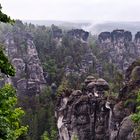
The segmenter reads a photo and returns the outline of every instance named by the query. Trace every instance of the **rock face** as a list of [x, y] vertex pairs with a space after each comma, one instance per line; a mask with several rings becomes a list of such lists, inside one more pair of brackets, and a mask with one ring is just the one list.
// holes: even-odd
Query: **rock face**
[[[14, 33], [9, 33], [4, 37], [6, 38], [5, 45], [7, 46], [6, 51], [6, 53], [14, 66], [16, 70], [16, 76], [11, 79], [11, 81], [14, 85], [16, 88], [18, 92], [18, 96], [20, 96], [22, 97], [26, 95], [28, 96], [32, 96], [38, 94], [36, 93], [40, 93], [40, 90], [43, 84], [45, 84], [45, 80], [43, 75], [43, 71], [38, 55], [36, 48], [33, 42], [32, 38], [30, 34], [24, 34], [23, 36], [22, 32], [19, 32], [19, 34], [15, 36]], [[18, 42], [18, 39], [21, 40], [20, 37], [24, 39], [22, 40], [25, 42]]]
[[84, 41], [87, 41], [89, 34], [89, 32], [87, 32], [81, 29], [73, 29], [69, 31], [68, 30], [68, 34], [67, 32], [68, 36], [73, 37], [80, 39]]
[[108, 103], [106, 97], [104, 96], [105, 92], [105, 91], [109, 89], [109, 85], [108, 84], [104, 79], [100, 79], [96, 80], [94, 77], [90, 76], [85, 80], [85, 84], [82, 90], [76, 90], [71, 93], [69, 91], [65, 91], [58, 99], [57, 105], [56, 108], [57, 120], [57, 124], [59, 131], [60, 140], [72, 140], [74, 136], [75, 137], [78, 137], [79, 140], [86, 140], [101, 139], [108, 140], [109, 138], [109, 121], [110, 111], [111, 107], [106, 104]]
[[[68, 90], [64, 91], [57, 99], [56, 110], [57, 125], [59, 132], [59, 140], [74, 140], [72, 139], [77, 138], [80, 140], [133, 140], [134, 136], [134, 124], [131, 119], [131, 114], [135, 112], [135, 107], [136, 107], [134, 102], [131, 102], [131, 98], [135, 100], [136, 96], [136, 94], [131, 94], [136, 88], [139, 84], [129, 84], [129, 86], [126, 84], [122, 90], [119, 96], [120, 97], [115, 97], [107, 96], [104, 92], [109, 90], [109, 86], [107, 82], [103, 79], [100, 79], [102, 78], [96, 80], [93, 76], [88, 76], [85, 80], [85, 84], [81, 90], [76, 90], [72, 91]], [[127, 91], [123, 90], [127, 88]], [[133, 88], [129, 88], [132, 87], [133, 85]]]
[[63, 34], [62, 35], [62, 30], [57, 27], [58, 26], [53, 25], [51, 26], [52, 36], [54, 38], [59, 38], [57, 39], [62, 38]]
[[[70, 75], [74, 75], [78, 77], [79, 77], [82, 75], [89, 73], [90, 69], [93, 68], [93, 64], [95, 63], [95, 56], [92, 51], [88, 44], [88, 41], [89, 33], [81, 29], [73, 29], [63, 33], [62, 30], [57, 27], [53, 26], [51, 28], [52, 33], [53, 47], [57, 54], [58, 51], [58, 58], [55, 58], [57, 62], [59, 57], [63, 60], [58, 61], [59, 65], [64, 65], [64, 73], [67, 78]], [[60, 54], [60, 52], [64, 52]]]
[[[104, 32], [100, 33], [97, 40], [96, 41], [96, 47], [92, 48], [90, 46], [88, 41], [89, 35], [89, 33], [81, 29], [73, 29], [64, 33], [62, 30], [57, 27], [53, 26], [52, 25], [51, 31], [52, 29], [52, 40], [55, 42], [53, 46], [55, 51], [62, 50], [62, 52], [66, 49], [65, 54], [61, 54], [65, 58], [60, 62], [64, 61], [65, 65], [64, 68], [64, 72], [66, 76], [72, 75], [76, 75], [78, 77], [85, 75], [87, 76], [89, 74], [94, 71], [100, 77], [104, 77], [104, 78], [111, 74], [111, 75], [115, 75], [114, 74], [113, 68], [117, 71], [121, 71], [124, 74], [129, 65], [137, 59], [140, 55], [140, 35], [139, 31], [133, 38], [131, 32], [120, 29], [115, 30], [111, 32]], [[107, 69], [107, 71], [104, 70]]]
[[69, 75], [71, 73], [75, 73], [79, 75], [80, 76], [84, 75], [85, 74], [89, 73], [91, 67], [92, 69], [93, 67], [94, 62], [95, 64], [95, 58], [96, 58], [91, 49], [88, 45], [88, 41], [87, 40], [89, 36], [89, 33], [83, 30], [79, 29], [74, 29], [67, 32], [68, 39], [69, 38], [72, 42], [75, 42], [72, 45], [74, 44], [75, 49], [74, 52], [74, 56], [71, 52], [71, 56], [72, 60], [70, 64], [69, 62], [66, 67], [66, 75]]
[[[103, 62], [113, 64], [119, 70], [126, 73], [126, 84], [120, 91], [119, 97], [115, 97], [107, 96], [109, 88], [109, 84], [102, 78], [96, 79], [92, 76], [88, 76], [85, 80], [83, 87], [79, 90], [66, 90], [57, 98], [56, 111], [57, 125], [59, 132], [59, 140], [73, 140], [77, 138], [80, 140], [132, 140], [133, 138], [134, 125], [131, 120], [131, 113], [135, 112], [135, 104], [129, 99], [136, 99], [135, 95], [130, 93], [133, 91], [140, 85], [140, 62], [134, 62], [128, 69], [128, 65], [140, 56], [140, 32], [136, 33], [134, 40], [132, 38], [131, 32], [122, 30], [115, 30], [111, 32], [102, 32], [99, 36], [97, 42], [97, 46], [99, 49], [99, 54], [96, 56], [93, 52], [88, 43], [88, 39], [89, 33], [79, 29], [74, 29], [65, 33], [56, 26], [52, 25], [50, 31], [49, 30], [51, 43], [47, 46], [47, 50], [44, 54], [48, 51], [48, 48], [52, 48], [52, 52], [50, 51], [47, 55], [51, 52], [51, 54], [62, 71], [63, 68], [63, 76], [67, 78], [72, 75], [73, 75], [72, 83], [77, 84], [77, 79], [85, 77], [89, 73], [93, 72], [93, 67], [101, 78], [104, 71]], [[38, 55], [38, 53], [34, 44], [32, 35], [26, 32], [19, 28], [14, 28], [11, 30], [17, 30], [15, 35], [13, 31], [8, 33], [5, 37], [6, 52], [16, 69], [16, 77], [7, 80], [8, 82], [12, 82], [16, 88], [19, 97], [26, 101], [24, 105], [28, 108], [36, 107], [37, 101], [34, 97], [37, 97], [45, 83], [46, 83], [43, 74], [43, 70]], [[51, 91], [54, 96], [57, 88], [55, 82], [51, 84]], [[59, 53], [59, 57], [55, 54]], [[111, 75], [109, 71], [109, 76]]]
[[[81, 90], [67, 91], [67, 90], [58, 97], [56, 108], [56, 112], [57, 124], [59, 132], [59, 140], [72, 140], [77, 137], [80, 140], [133, 140], [134, 136], [134, 125], [131, 119], [131, 114], [136, 111], [136, 104], [132, 100], [136, 100], [136, 92], [140, 84], [140, 76], [139, 78], [140, 70], [140, 61], [132, 62], [135, 60], [139, 57], [140, 53], [139, 51], [140, 43], [140, 36], [139, 31], [135, 36], [133, 41], [131, 32], [122, 30], [115, 30], [112, 32], [102, 32], [98, 38], [97, 45], [100, 49], [99, 55], [100, 59], [96, 58], [96, 70], [101, 76], [103, 72], [103, 62], [111, 63], [116, 66], [117, 69], [125, 73], [126, 72], [125, 76], [126, 78], [124, 87], [121, 89], [118, 97], [107, 96], [105, 91], [109, 91], [109, 86], [107, 82], [102, 78], [96, 79], [90, 75], [86, 78], [84, 86]], [[132, 63], [132, 64], [128, 69], [128, 67]]]
[[124, 72], [125, 72], [129, 65], [134, 61], [140, 56], [140, 52], [139, 47], [140, 49], [140, 44], [139, 39], [140, 41], [140, 36], [139, 32], [135, 35], [134, 40], [132, 40], [132, 36], [131, 32], [122, 30], [115, 30], [111, 32], [103, 32], [99, 34], [98, 39], [98, 43], [97, 41], [98, 46], [100, 49], [100, 55], [103, 55], [109, 63], [111, 63], [116, 66], [116, 68]]

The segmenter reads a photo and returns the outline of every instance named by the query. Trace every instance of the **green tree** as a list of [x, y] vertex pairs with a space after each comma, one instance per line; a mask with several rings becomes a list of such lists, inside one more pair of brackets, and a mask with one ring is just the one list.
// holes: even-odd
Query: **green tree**
[[140, 140], [140, 91], [138, 92], [137, 101], [136, 99], [137, 103], [137, 107], [136, 110], [137, 108], [136, 113], [133, 114], [132, 117], [133, 122], [137, 125], [136, 126], [135, 136], [137, 140]]
[[[0, 68], [1, 72], [5, 74], [10, 76], [14, 76], [15, 74], [15, 70], [13, 66], [9, 63], [8, 59], [3, 52], [2, 46], [3, 47], [0, 43]], [[11, 20], [11, 18], [6, 15], [7, 14], [2, 13], [1, 9], [2, 11], [1, 3], [0, 5], [0, 22], [9, 23], [13, 22], [15, 21]]]
[[41, 137], [41, 140], [56, 140], [57, 138], [57, 131], [53, 129], [51, 132], [51, 134], [49, 134], [46, 130]]
[[68, 81], [65, 76], [64, 78], [63, 76], [63, 78], [60, 85], [59, 86], [57, 90], [57, 95], [61, 95], [63, 91], [64, 92], [68, 87]]
[[2, 88], [0, 90], [0, 140], [16, 140], [18, 138], [27, 131], [27, 127], [21, 126], [20, 123], [20, 118], [23, 116], [24, 112], [21, 108], [16, 108], [15, 106], [17, 102], [17, 98], [15, 92], [15, 90], [11, 85], [7, 84]]
[[[23, 116], [24, 112], [21, 108], [16, 108], [17, 99], [15, 90], [11, 85], [7, 84], [4, 87], [0, 88], [0, 140], [15, 140], [17, 139], [23, 134], [27, 131], [27, 127], [21, 126], [20, 118]], [[13, 66], [11, 64], [8, 59], [5, 55], [1, 46], [0, 51], [0, 68], [1, 72], [9, 76], [14, 76], [15, 74], [15, 70]], [[7, 15], [1, 12], [1, 10], [2, 8], [0, 4], [0, 22], [10, 23], [13, 21]]]
[[47, 131], [45, 131], [41, 137], [41, 140], [50, 140], [49, 135]]
[[72, 140], [78, 140], [78, 137], [75, 133], [72, 138]]
[[0, 5], [0, 21], [6, 23], [13, 23], [14, 21], [15, 20], [10, 20], [12, 19], [1, 11], [2, 10], [1, 3]]
[[47, 58], [49, 59], [43, 64], [44, 70], [48, 72], [49, 76], [49, 80], [47, 80], [51, 82], [49, 83], [53, 82], [54, 78], [55, 80], [56, 75], [57, 67], [54, 59]]
[[13, 66], [11, 64], [8, 59], [5, 55], [2, 48], [2, 44], [0, 47], [0, 68], [1, 72], [5, 74], [10, 76], [14, 76], [15, 74], [15, 70]]

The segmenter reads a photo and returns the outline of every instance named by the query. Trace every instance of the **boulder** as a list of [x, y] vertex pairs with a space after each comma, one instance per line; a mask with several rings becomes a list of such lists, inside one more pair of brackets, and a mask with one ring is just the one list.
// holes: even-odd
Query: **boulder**
[[128, 140], [132, 140], [133, 138], [134, 124], [132, 121], [131, 116], [132, 115], [125, 117], [121, 123], [121, 124], [117, 137], [118, 140], [125, 140], [123, 139]]

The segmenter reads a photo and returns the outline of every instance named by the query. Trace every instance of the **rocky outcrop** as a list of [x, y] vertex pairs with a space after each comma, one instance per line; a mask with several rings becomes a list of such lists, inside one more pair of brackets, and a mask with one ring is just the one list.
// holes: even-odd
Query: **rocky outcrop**
[[[114, 97], [110, 96], [109, 88], [109, 84], [102, 78], [96, 79], [92, 76], [88, 76], [85, 81], [84, 84], [80, 90], [65, 90], [57, 99], [56, 111], [57, 125], [59, 132], [59, 140], [72, 140], [77, 137], [80, 140], [132, 140], [133, 136], [134, 125], [131, 119], [131, 114], [136, 111], [136, 105], [133, 101], [136, 97], [135, 90], [139, 87], [140, 81], [139, 82], [140, 67], [139, 62], [135, 62], [128, 68], [129, 64], [140, 56], [140, 32], [137, 33], [134, 40], [132, 40], [132, 36], [129, 31], [119, 30], [115, 30], [111, 32], [102, 32], [99, 36], [97, 42], [97, 47], [100, 52], [94, 53], [95, 50], [90, 47], [88, 43], [88, 39], [89, 33], [79, 29], [74, 29], [64, 33], [61, 29], [53, 25], [48, 29], [49, 39], [44, 43], [39, 43], [37, 48], [43, 47], [37, 52], [36, 48], [34, 44], [32, 35], [24, 30], [24, 32], [19, 28], [12, 28], [12, 30], [16, 30], [16, 34], [11, 30], [5, 37], [6, 52], [16, 69], [16, 75], [13, 79], [8, 79], [7, 82], [12, 82], [17, 90], [17, 94], [23, 101], [27, 109], [33, 108], [34, 111], [38, 110], [37, 105], [38, 99], [40, 92], [45, 82], [42, 67], [38, 55], [39, 52], [49, 56], [43, 58], [43, 62], [51, 58], [57, 65], [58, 70], [57, 76], [60, 74], [70, 80], [70, 84], [76, 84], [72, 88], [75, 86], [80, 87], [78, 82], [85, 77], [95, 69], [99, 76], [99, 77], [103, 77], [105, 68], [104, 64], [112, 64], [116, 67], [111, 67], [111, 69], [116, 69], [126, 73], [126, 79], [124, 87], [121, 89], [118, 97]], [[51, 86], [52, 97], [55, 97], [56, 90], [59, 82], [52, 81], [49, 83]], [[114, 74], [109, 71], [109, 78]], [[46, 77], [49, 75], [46, 68]], [[40, 28], [42, 28], [46, 30], [45, 26]], [[26, 28], [23, 25], [22, 28]], [[61, 78], [57, 79], [61, 81]]]
[[123, 42], [121, 43], [126, 42], [131, 42], [132, 40], [132, 36], [131, 32], [122, 30], [115, 30], [110, 33], [111, 32], [103, 32], [99, 34], [99, 38], [100, 42], [107, 42], [107, 38], [109, 43], [109, 39], [110, 41], [111, 42], [118, 43], [119, 42]]
[[[64, 75], [68, 77], [70, 75], [75, 75], [78, 77], [79, 77], [83, 74], [85, 74], [89, 73], [89, 70], [92, 66], [93, 68], [93, 63], [94, 63], [96, 58], [88, 44], [88, 42], [89, 32], [87, 32], [81, 29], [73, 29], [68, 31], [64, 31], [64, 32], [58, 27], [54, 25], [52, 25], [50, 31], [51, 37], [50, 35], [51, 41], [50, 46], [51, 46], [53, 51], [51, 52], [55, 58], [54, 58], [59, 65], [58, 67], [60, 67], [60, 65], [63, 65], [63, 68], [60, 70], [61, 72], [64, 67]], [[55, 54], [59, 53], [58, 54], [58, 55]], [[50, 55], [49, 53], [48, 55]]]
[[131, 119], [131, 115], [126, 117], [125, 117], [121, 123], [120, 126], [117, 136], [117, 139], [120, 140], [125, 140], [123, 139], [129, 140], [133, 140], [134, 136], [133, 135], [134, 131], [133, 133], [134, 129], [134, 124]]
[[80, 39], [84, 41], [87, 41], [89, 34], [89, 32], [87, 32], [81, 29], [73, 29], [69, 31], [68, 30], [67, 35], [70, 37], [74, 37]]
[[111, 38], [111, 33], [109, 32], [103, 32], [99, 34], [98, 38], [100, 42], [100, 43], [105, 42], [110, 42]]
[[[9, 33], [4, 37], [6, 38], [5, 45], [7, 46], [6, 51], [6, 53], [14, 66], [16, 70], [16, 74], [15, 77], [12, 78], [11, 81], [13, 83], [17, 90], [18, 94], [18, 96], [22, 96], [20, 97], [27, 95], [31, 96], [35, 95], [40, 92], [41, 87], [46, 83], [43, 75], [43, 71], [38, 55], [37, 51], [32, 39], [31, 35], [28, 34], [23, 36], [22, 32], [19, 33], [19, 34], [15, 36], [14, 33]], [[20, 37], [25, 39], [22, 40], [25, 42], [18, 42], [18, 40], [21, 40]]]
[[135, 36], [135, 42], [138, 43], [139, 43], [140, 33], [140, 32], [137, 32]]
[[55, 38], [59, 38], [57, 39], [62, 38], [63, 34], [62, 31], [63, 30], [54, 25], [51, 26], [52, 37]]
[[[88, 76], [85, 80], [82, 90], [72, 90], [74, 91], [67, 90], [62, 93], [57, 99], [56, 110], [57, 125], [59, 132], [59, 140], [72, 140], [77, 137], [80, 140], [134, 140], [134, 132], [135, 125], [132, 120], [131, 116], [136, 110], [136, 105], [134, 101], [136, 98], [136, 93], [140, 86], [140, 82], [136, 79], [132, 82], [131, 78], [127, 82], [125, 86], [121, 89], [118, 97], [114, 97], [109, 94], [111, 92], [104, 92], [109, 90], [109, 85], [103, 78], [96, 79], [92, 76]], [[139, 66], [134, 66], [134, 62], [128, 69], [128, 71], [133, 67], [131, 71], [130, 76], [132, 74], [134, 69]], [[136, 71], [135, 74], [137, 75], [140, 71]]]
[[113, 30], [115, 31], [111, 32], [111, 39], [113, 43], [113, 41], [120, 42], [127, 42], [125, 43], [130, 42], [132, 41], [132, 36], [131, 32], [122, 30]]
[[[60, 31], [61, 30], [61, 34], [59, 31], [60, 38], [52, 38], [54, 45], [53, 47], [56, 48], [56, 52], [57, 50], [60, 55], [60, 49], [62, 53], [63, 51], [64, 53], [59, 57], [64, 57], [62, 61], [58, 63], [62, 63], [63, 66], [64, 64], [64, 73], [67, 78], [70, 75], [75, 75], [76, 77], [80, 77], [81, 75], [89, 73], [89, 70], [94, 67], [93, 66], [94, 62], [95, 64], [96, 58], [88, 44], [88, 41], [89, 33], [81, 29], [73, 29], [66, 32], [62, 34], [62, 30], [58, 28], [58, 27], [56, 28]], [[53, 31], [52, 34], [54, 34]]]
[[125, 118], [123, 118], [123, 120], [120, 125], [119, 131], [117, 137], [118, 139], [122, 139], [122, 140], [126, 138], [129, 140], [139, 139], [139, 135], [135, 137], [134, 136], [136, 131], [135, 130], [136, 124], [133, 123], [131, 119], [131, 115], [137, 111], [136, 108], [136, 100], [138, 92], [140, 88], [140, 78], [139, 74], [140, 70], [140, 61], [138, 60], [134, 62], [133, 62], [126, 71], [125, 80], [126, 83], [120, 91], [119, 97], [119, 101], [120, 99], [124, 105], [123, 111], [127, 113], [125, 113]]
[[[106, 56], [106, 60], [110, 63], [112, 63], [117, 69], [123, 71], [121, 72], [125, 72], [129, 65], [134, 61], [140, 56], [140, 50], [139, 52], [140, 45], [139, 41], [140, 35], [139, 37], [139, 32], [136, 34], [134, 40], [132, 40], [132, 36], [131, 32], [122, 30], [115, 30], [111, 32], [103, 32], [99, 34], [98, 39], [97, 45], [100, 49], [100, 56]], [[103, 60], [101, 59], [101, 61], [105, 61]]]
[[75, 90], [72, 92], [65, 91], [58, 99], [56, 109], [57, 124], [59, 131], [60, 140], [72, 140], [74, 136], [75, 137], [76, 137], [80, 140], [86, 140], [101, 139], [108, 140], [109, 138], [109, 132], [110, 124], [109, 126], [110, 111], [111, 109], [108, 102], [107, 103], [107, 99], [105, 96], [105, 91], [109, 89], [109, 85], [108, 84], [104, 79], [100, 79], [96, 80], [93, 76], [89, 76], [85, 81], [85, 85], [84, 85], [82, 90]]

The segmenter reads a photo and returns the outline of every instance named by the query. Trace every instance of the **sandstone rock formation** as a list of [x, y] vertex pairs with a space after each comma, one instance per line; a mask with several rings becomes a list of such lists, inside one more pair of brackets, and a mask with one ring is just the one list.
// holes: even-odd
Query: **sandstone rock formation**
[[[125, 72], [129, 65], [134, 61], [140, 56], [140, 50], [139, 52], [140, 45], [139, 38], [140, 40], [139, 31], [135, 36], [133, 41], [132, 37], [133, 39], [131, 32], [122, 30], [115, 30], [111, 32], [104, 32], [100, 33], [98, 37], [98, 41], [97, 44], [100, 49], [100, 56], [105, 56], [102, 58], [105, 58], [107, 62], [114, 64], [117, 69], [123, 71], [121, 72]], [[102, 65], [102, 61], [105, 61], [101, 59], [101, 61], [100, 60], [101, 65]]]
[[109, 139], [109, 122], [110, 110], [110, 106], [107, 106], [107, 99], [104, 94], [105, 94], [105, 91], [109, 89], [109, 85], [108, 84], [105, 80], [101, 79], [96, 80], [94, 77], [90, 76], [89, 75], [85, 81], [85, 87], [84, 85], [85, 90], [83, 92], [80, 90], [76, 90], [71, 93], [67, 94], [64, 93], [68, 91], [66, 91], [63, 93], [61, 97], [59, 97], [59, 101], [57, 104], [56, 108], [57, 120], [57, 124], [59, 132], [60, 140], [72, 140], [74, 136], [77, 136], [79, 140], [83, 140], [104, 139]]
[[[59, 140], [72, 140], [76, 137], [80, 140], [134, 140], [134, 128], [135, 126], [131, 119], [131, 115], [136, 111], [136, 104], [132, 100], [136, 100], [136, 92], [140, 86], [140, 82], [138, 83], [139, 80], [131, 81], [131, 78], [127, 83], [120, 92], [119, 97], [114, 97], [104, 92], [109, 90], [109, 84], [105, 80], [100, 78], [96, 80], [93, 76], [88, 76], [85, 80], [85, 84], [81, 90], [68, 91], [64, 91], [58, 98], [56, 106], [56, 111], [57, 125], [59, 132]], [[133, 68], [130, 73], [137, 67], [133, 64]], [[135, 74], [139, 74], [138, 70]], [[132, 67], [131, 65], [127, 71]]]
[[69, 31], [68, 30], [68, 34], [67, 32], [68, 36], [73, 37], [80, 39], [84, 41], [87, 41], [89, 34], [89, 32], [87, 32], [81, 29], [73, 29]]
[[[114, 97], [108, 96], [109, 84], [102, 78], [97, 79], [91, 75], [87, 77], [83, 86], [80, 90], [66, 90], [57, 98], [56, 111], [57, 125], [59, 132], [59, 140], [72, 140], [76, 137], [80, 140], [133, 140], [134, 125], [131, 119], [131, 114], [135, 112], [136, 106], [132, 100], [136, 98], [135, 90], [138, 89], [140, 82], [140, 62], [135, 62], [128, 68], [129, 65], [140, 56], [140, 31], [135, 36], [133, 41], [131, 32], [122, 30], [115, 30], [111, 32], [103, 32], [99, 35], [96, 46], [99, 50], [99, 54], [95, 55], [94, 53], [94, 49], [90, 48], [88, 41], [89, 33], [80, 29], [74, 29], [65, 33], [60, 29], [53, 25], [50, 30], [51, 43], [43, 50], [47, 50], [44, 54], [48, 51], [49, 47], [52, 49], [51, 56], [56, 56], [56, 58], [52, 57], [60, 67], [61, 71], [67, 77], [72, 74], [78, 76], [75, 78], [83, 77], [92, 71], [89, 70], [94, 68], [100, 77], [104, 77], [104, 63], [113, 64], [116, 69], [126, 73], [125, 86], [121, 89], [118, 97]], [[38, 56], [38, 53], [34, 44], [32, 35], [23, 31], [19, 27], [14, 35], [14, 31], [8, 33], [5, 37], [6, 52], [16, 69], [16, 77], [6, 80], [13, 83], [17, 90], [17, 95], [21, 98], [27, 100], [23, 106], [29, 108], [33, 108], [37, 103], [34, 97], [38, 95], [46, 82], [43, 75], [43, 71], [40, 60]], [[51, 93], [55, 96], [57, 87], [55, 82], [50, 84], [51, 86]], [[59, 56], [53, 55], [59, 51]], [[109, 71], [109, 76], [112, 76]], [[46, 73], [48, 74], [46, 69]]]
[[[20, 98], [26, 96], [33, 96], [39, 93], [42, 87], [46, 82], [43, 75], [43, 71], [38, 55], [36, 48], [33, 42], [32, 38], [30, 34], [24, 35], [23, 36], [22, 32], [19, 32], [18, 36], [15, 36], [14, 33], [9, 33], [5, 36], [6, 40], [5, 43], [6, 49], [6, 53], [14, 66], [16, 70], [16, 74], [15, 77], [12, 78], [11, 81], [16, 88], [17, 90], [17, 94]], [[20, 37], [24, 37], [23, 41], [25, 42], [19, 42], [17, 41], [22, 39]]]
[[[116, 69], [121, 71], [126, 74], [125, 84], [123, 88], [121, 89], [118, 97], [114, 97], [108, 96], [105, 93], [106, 90], [109, 90], [109, 85], [105, 80], [101, 78], [96, 80], [93, 76], [88, 76], [82, 89], [80, 90], [75, 90], [66, 95], [66, 91], [59, 97], [59, 101], [56, 106], [56, 114], [58, 128], [59, 132], [59, 140], [72, 140], [75, 136], [80, 140], [133, 140], [134, 136], [134, 125], [131, 119], [131, 114], [135, 112], [136, 106], [134, 102], [130, 100], [136, 100], [136, 92], [140, 84], [139, 79], [139, 69], [140, 64], [139, 61], [133, 63], [132, 62], [137, 59], [140, 55], [139, 50], [140, 43], [139, 42], [140, 38], [139, 31], [135, 36], [134, 41], [132, 38], [131, 32], [122, 30], [115, 30], [112, 32], [104, 32], [100, 34], [98, 38], [97, 45], [100, 49], [99, 54], [100, 58], [96, 57], [95, 65], [97, 73], [102, 76], [103, 70], [103, 62], [110, 63], [114, 64]], [[92, 53], [92, 64], [94, 59], [94, 55]], [[128, 67], [132, 63], [132, 64], [128, 69]], [[135, 94], [130, 93], [134, 92]]]
[[[69, 31], [63, 33], [63, 31], [57, 27], [52, 25], [51, 30], [52, 38], [54, 51], [55, 49], [57, 53], [64, 52], [59, 56], [57, 57], [64, 57], [62, 61], [58, 62], [63, 64], [64, 66], [64, 72], [66, 76], [72, 75], [76, 75], [79, 77], [84, 74], [90, 73], [89, 72], [90, 68], [92, 68], [96, 58], [88, 44], [88, 41], [89, 33], [81, 29], [73, 29]], [[55, 27], [55, 31], [54, 28], [54, 26]], [[57, 58], [56, 61], [58, 61]]]

